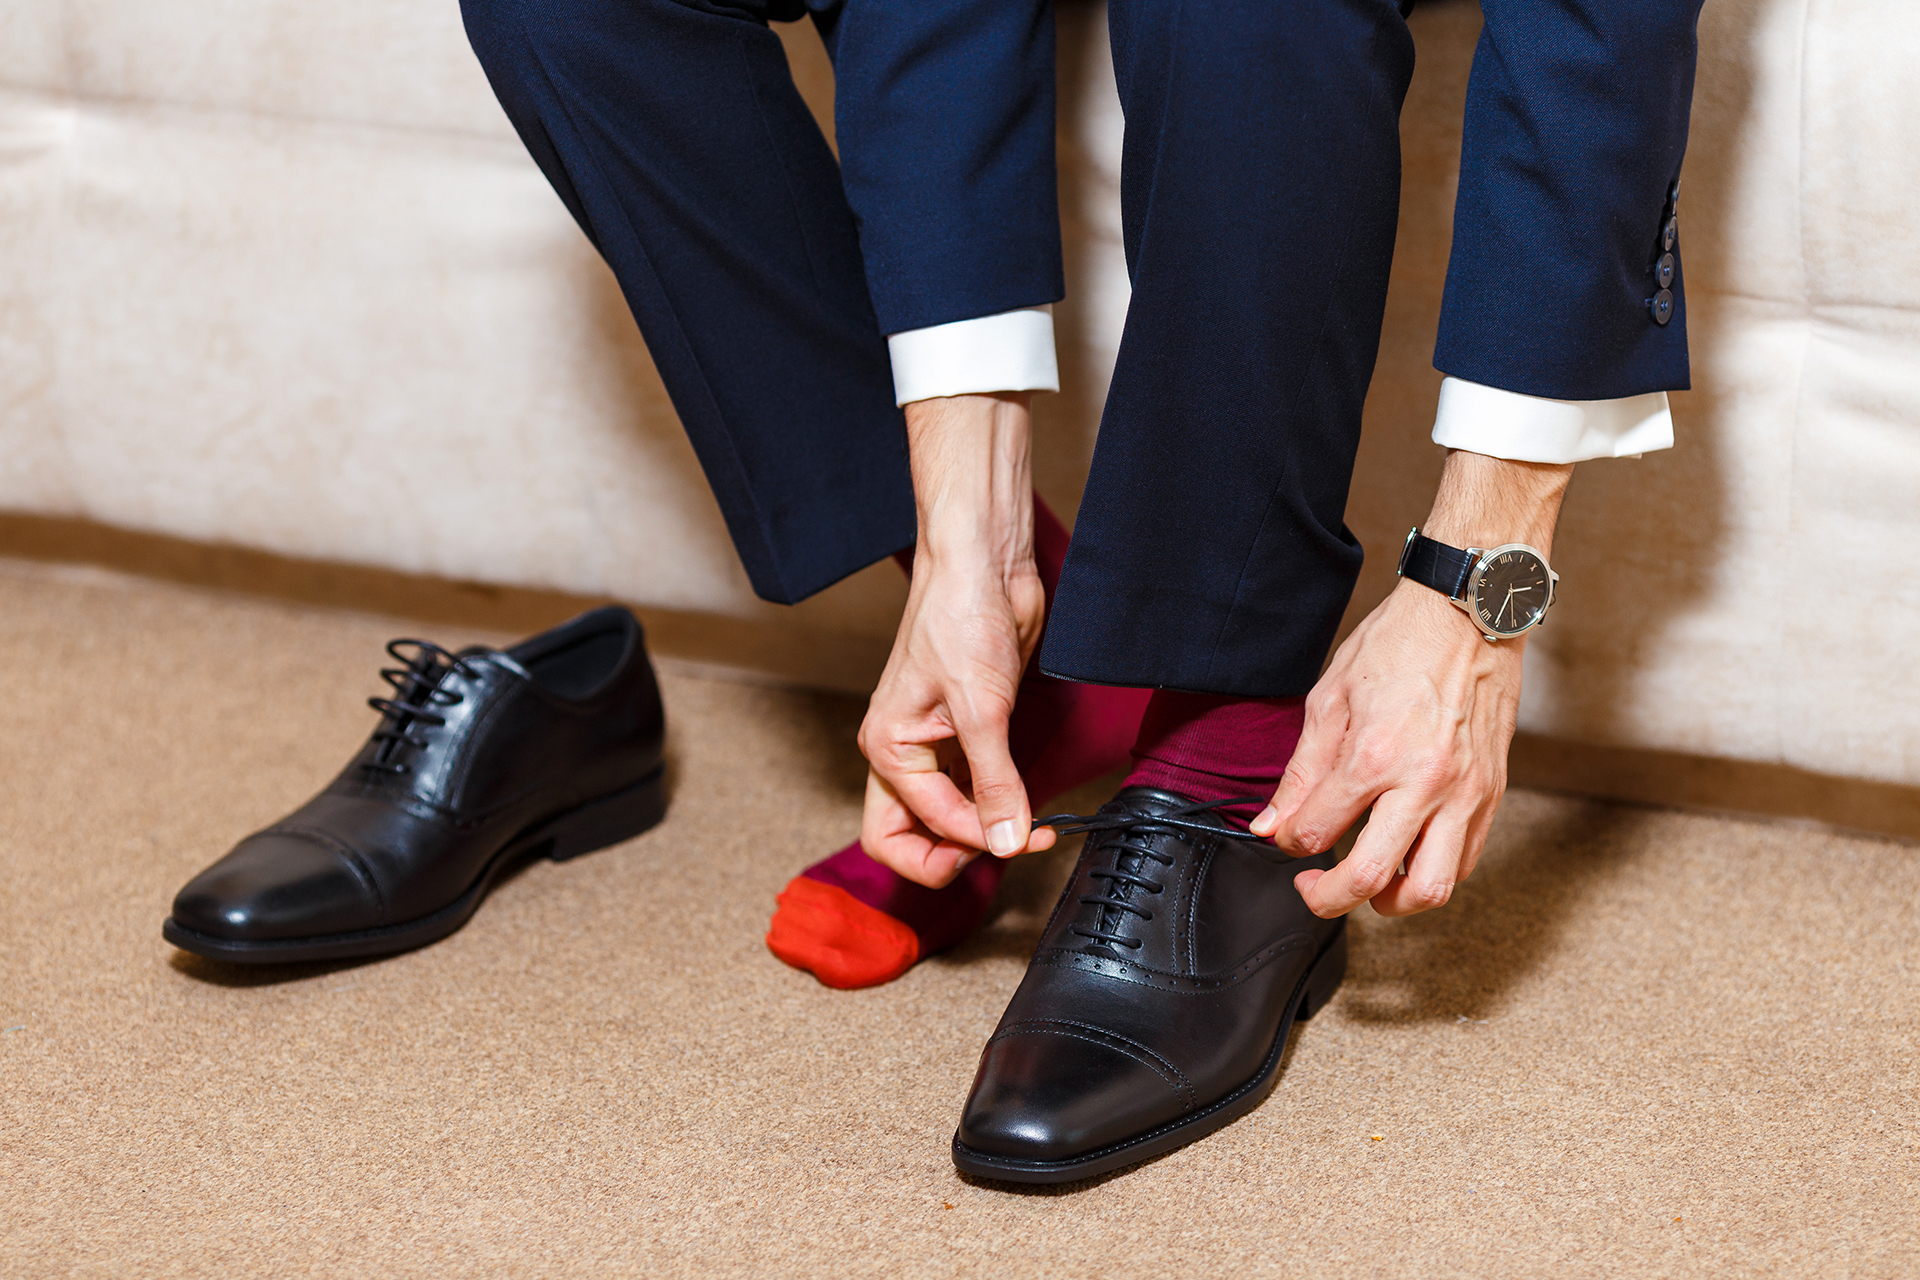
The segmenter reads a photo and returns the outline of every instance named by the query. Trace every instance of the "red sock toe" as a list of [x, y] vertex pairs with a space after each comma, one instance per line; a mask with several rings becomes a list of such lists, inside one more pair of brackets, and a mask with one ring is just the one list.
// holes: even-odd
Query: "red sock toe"
[[950, 885], [936, 890], [911, 882], [871, 858], [857, 841], [795, 876], [779, 897], [767, 940], [769, 948], [787, 964], [813, 973], [826, 985], [842, 988], [871, 987], [897, 978], [919, 959], [942, 951], [965, 939], [987, 917], [1006, 863], [985, 856], [968, 865]]
[[852, 989], [882, 984], [902, 975], [920, 958], [919, 940], [913, 929], [886, 913], [860, 901], [845, 889], [803, 876], [794, 878], [779, 896], [766, 941], [771, 952], [790, 965], [813, 973], [825, 986]]

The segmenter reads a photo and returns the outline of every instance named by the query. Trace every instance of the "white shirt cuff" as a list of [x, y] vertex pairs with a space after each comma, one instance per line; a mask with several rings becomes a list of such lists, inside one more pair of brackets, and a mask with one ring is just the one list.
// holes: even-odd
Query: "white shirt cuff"
[[897, 333], [888, 337], [897, 404], [944, 396], [1030, 390], [1058, 391], [1059, 382], [1051, 307], [1022, 309]]
[[1443, 380], [1432, 440], [1446, 447], [1509, 460], [1561, 464], [1607, 457], [1637, 457], [1643, 453], [1670, 448], [1675, 442], [1667, 393], [1663, 391], [1610, 400], [1576, 401], [1548, 399], [1499, 389], [1448, 376]]

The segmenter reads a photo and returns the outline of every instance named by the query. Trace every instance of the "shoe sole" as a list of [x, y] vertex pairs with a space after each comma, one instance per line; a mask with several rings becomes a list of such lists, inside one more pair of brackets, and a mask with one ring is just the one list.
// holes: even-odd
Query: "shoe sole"
[[667, 805], [664, 765], [634, 785], [536, 823], [503, 846], [464, 895], [431, 914], [403, 923], [355, 932], [299, 938], [248, 941], [228, 939], [187, 928], [169, 917], [163, 924], [163, 937], [175, 947], [210, 959], [243, 964], [278, 964], [363, 958], [397, 953], [435, 942], [455, 932], [471, 918], [502, 871], [524, 859], [541, 856], [560, 863], [633, 838], [656, 826], [665, 816]]
[[1281, 1059], [1294, 1022], [1308, 1020], [1329, 1001], [1345, 976], [1348, 946], [1343, 922], [1341, 929], [1315, 959], [1297, 985], [1282, 1018], [1270, 1052], [1255, 1077], [1201, 1111], [1131, 1138], [1074, 1158], [1056, 1161], [1026, 1160], [987, 1153], [964, 1145], [956, 1132], [952, 1144], [952, 1161], [962, 1172], [985, 1179], [1026, 1184], [1053, 1184], [1087, 1179], [1161, 1155], [1205, 1137], [1256, 1109], [1276, 1086]]

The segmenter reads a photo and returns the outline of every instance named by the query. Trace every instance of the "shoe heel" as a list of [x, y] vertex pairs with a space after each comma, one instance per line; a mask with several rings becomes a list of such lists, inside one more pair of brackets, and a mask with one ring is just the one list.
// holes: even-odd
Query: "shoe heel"
[[1335, 939], [1314, 963], [1305, 979], [1296, 1017], [1298, 1021], [1308, 1020], [1331, 1000], [1345, 976], [1348, 953], [1347, 935], [1343, 924]]
[[550, 843], [546, 856], [556, 862], [563, 862], [627, 840], [645, 832], [663, 820], [667, 809], [667, 794], [663, 767], [640, 782], [624, 790], [592, 802], [557, 819], [541, 837]]

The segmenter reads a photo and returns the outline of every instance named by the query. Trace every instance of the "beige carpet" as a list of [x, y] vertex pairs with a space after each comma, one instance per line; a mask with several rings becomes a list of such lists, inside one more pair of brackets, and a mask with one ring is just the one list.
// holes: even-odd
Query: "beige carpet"
[[381, 642], [416, 626], [86, 573], [0, 565], [0, 857], [6, 888], [0, 923], [0, 1271], [10, 1275], [628, 1275], [1898, 1276], [1920, 1273], [1916, 1037], [1920, 849], [1799, 829], [1512, 794], [1481, 869], [1444, 911], [1399, 923], [1357, 916], [1353, 975], [1330, 1011], [1299, 1032], [1280, 1088], [1259, 1111], [1199, 1145], [1088, 1186], [1013, 1193], [956, 1176], [945, 1149], [980, 1046], [1017, 979], [1064, 865], [1057, 856], [1018, 866], [999, 921], [968, 946], [877, 992], [835, 993], [772, 960], [760, 942], [772, 896], [791, 873], [856, 829], [858, 704], [666, 667], [677, 788], [669, 821], [643, 839], [565, 866], [540, 864], [502, 886], [468, 929], [432, 949], [360, 967], [235, 973], [172, 952], [157, 929], [175, 887], [240, 836], [305, 798], [363, 738]]

